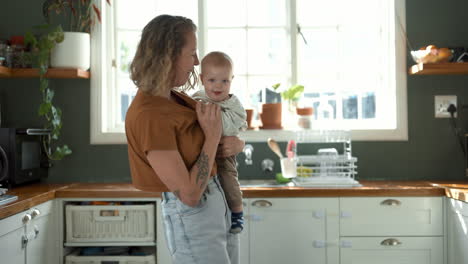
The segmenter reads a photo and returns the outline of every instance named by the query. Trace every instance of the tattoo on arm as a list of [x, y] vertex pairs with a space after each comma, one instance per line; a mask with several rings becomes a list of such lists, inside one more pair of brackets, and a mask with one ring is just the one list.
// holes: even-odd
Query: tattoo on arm
[[198, 173], [196, 179], [196, 183], [199, 184], [200, 188], [204, 188], [204, 186], [208, 178], [209, 172], [208, 170], [209, 166], [208, 164], [209, 160], [208, 155], [202, 151], [199, 156], [198, 161], [197, 159], [196, 164], [198, 168]]

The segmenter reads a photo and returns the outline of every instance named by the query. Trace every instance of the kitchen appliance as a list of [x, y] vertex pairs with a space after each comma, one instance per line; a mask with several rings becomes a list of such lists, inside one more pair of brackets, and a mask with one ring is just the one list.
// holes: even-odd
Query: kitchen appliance
[[0, 128], [0, 184], [6, 187], [11, 187], [40, 180], [42, 178], [47, 176], [49, 164], [46, 154], [43, 149], [42, 138], [50, 136], [50, 130], [46, 129], [28, 128], [24, 129], [20, 128]]

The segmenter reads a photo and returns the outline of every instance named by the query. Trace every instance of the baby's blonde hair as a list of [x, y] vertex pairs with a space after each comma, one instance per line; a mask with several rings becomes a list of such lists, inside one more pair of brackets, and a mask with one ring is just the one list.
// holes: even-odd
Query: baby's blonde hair
[[203, 75], [203, 71], [204, 67], [209, 66], [207, 65], [218, 67], [230, 67], [231, 71], [233, 68], [233, 64], [232, 60], [226, 53], [219, 51], [214, 51], [209, 53], [205, 56], [204, 57], [201, 62], [201, 72]]

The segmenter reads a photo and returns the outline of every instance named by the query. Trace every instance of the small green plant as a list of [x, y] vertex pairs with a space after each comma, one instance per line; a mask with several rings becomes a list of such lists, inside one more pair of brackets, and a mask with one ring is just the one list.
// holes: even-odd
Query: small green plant
[[[304, 91], [304, 87], [305, 86], [296, 84], [285, 90], [281, 92], [280, 92], [282, 99], [291, 103], [291, 102], [295, 102], [299, 100]], [[277, 93], [281, 84], [279, 83], [277, 83], [271, 86]]]
[[50, 54], [53, 47], [58, 43], [62, 42], [64, 38], [63, 29], [59, 26], [53, 27], [48, 24], [47, 24], [34, 27], [34, 31], [38, 33], [35, 35], [31, 32], [27, 32], [25, 36], [25, 43], [31, 47], [31, 52], [28, 59], [32, 62], [34, 68], [39, 68], [39, 74], [40, 90], [42, 97], [42, 102], [40, 105], [38, 112], [39, 116], [45, 117], [46, 122], [43, 128], [50, 129], [51, 132], [49, 137], [43, 137], [43, 146], [48, 158], [51, 160], [60, 160], [67, 155], [71, 154], [72, 152], [67, 145], [59, 146], [56, 147], [55, 151], [51, 152], [51, 145], [53, 141], [58, 140], [62, 126], [61, 118], [62, 114], [61, 109], [53, 105], [52, 101], [54, 96], [54, 92], [49, 86], [49, 81], [45, 76], [48, 71]]

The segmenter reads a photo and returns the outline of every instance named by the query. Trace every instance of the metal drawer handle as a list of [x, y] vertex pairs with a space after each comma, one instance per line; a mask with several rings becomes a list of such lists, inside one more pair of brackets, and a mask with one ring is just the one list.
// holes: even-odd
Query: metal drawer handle
[[32, 218], [30, 214], [25, 214], [22, 219], [22, 222], [25, 224], [29, 222], [29, 220], [30, 222]]
[[255, 200], [257, 201], [252, 202], [252, 206], [261, 207], [271, 207], [272, 205], [273, 204], [269, 201], [265, 200]]
[[384, 206], [400, 206], [402, 204], [401, 201], [394, 199], [387, 199], [383, 201], [380, 204]]
[[32, 212], [31, 215], [33, 219], [41, 215], [41, 213], [39, 209], [35, 208]]
[[400, 245], [403, 243], [398, 240], [393, 238], [391, 238], [383, 240], [380, 244], [384, 246], [395, 246]]

